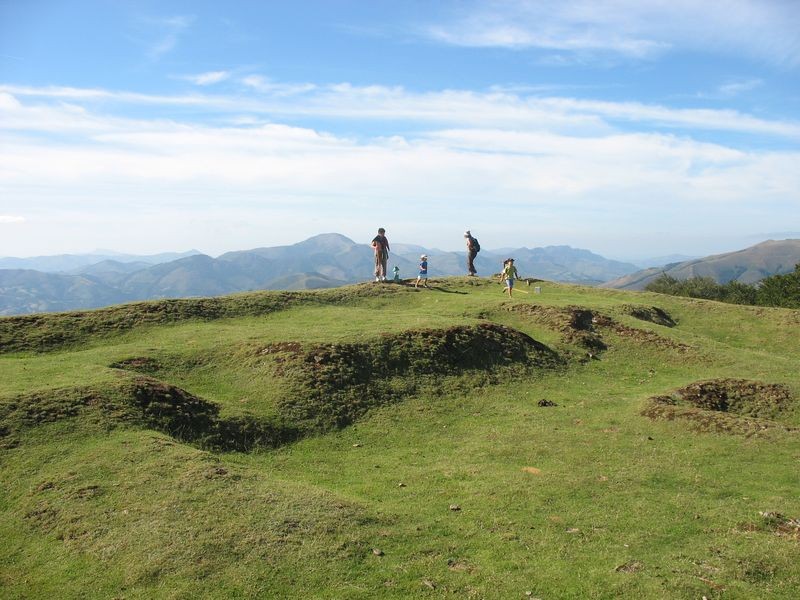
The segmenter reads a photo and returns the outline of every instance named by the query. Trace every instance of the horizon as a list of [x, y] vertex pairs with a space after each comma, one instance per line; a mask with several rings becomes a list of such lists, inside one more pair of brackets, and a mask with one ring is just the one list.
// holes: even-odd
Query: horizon
[[[184, 254], [195, 253], [208, 256], [216, 259], [229, 252], [246, 252], [261, 248], [294, 246], [319, 237], [335, 235], [344, 237], [355, 244], [359, 245], [368, 246], [368, 241], [361, 242], [338, 232], [316, 233], [309, 237], [286, 244], [264, 245], [248, 248], [236, 248], [216, 254], [205, 252], [197, 248], [192, 248], [184, 250], [176, 249], [170, 249], [147, 253], [123, 252], [117, 250], [99, 248], [89, 251], [24, 256], [0, 255], [0, 260], [13, 259], [23, 260], [56, 256], [98, 256], [111, 259], [115, 256], [142, 257], [154, 256], [164, 254]], [[493, 253], [565, 247], [573, 250], [588, 251], [605, 259], [634, 264], [653, 259], [654, 260], [669, 257], [681, 256], [683, 260], [692, 260], [745, 249], [769, 241], [786, 241], [794, 239], [800, 239], [800, 233], [795, 233], [796, 237], [774, 238], [767, 238], [744, 247], [717, 252], [702, 256], [695, 256], [678, 252], [670, 253], [658, 256], [624, 257], [619, 257], [602, 254], [590, 248], [574, 246], [566, 244], [530, 245], [495, 247], [489, 247], [483, 246], [483, 252]], [[444, 253], [465, 252], [464, 248], [448, 248], [431, 246], [421, 243], [389, 240], [391, 245], [423, 247], [426, 252], [440, 252]], [[783, 232], [789, 234], [794, 232]]]
[[[92, 247], [145, 256], [191, 247], [211, 256], [244, 249], [297, 243], [326, 228], [361, 243], [383, 224], [391, 241], [459, 251], [462, 231], [471, 229], [485, 248], [569, 246], [627, 262], [675, 254], [706, 256], [742, 249], [768, 239], [800, 238], [800, 51], [800, 3], [778, 0], [741, 0], [734, 4], [595, 3], [515, 0], [363, 5], [305, 1], [293, 5], [178, 1], [127, 3], [82, 0], [72, 3], [4, 3], [0, 13], [0, 257], [23, 257], [89, 253]], [[443, 223], [453, 227], [453, 239], [441, 239]]]

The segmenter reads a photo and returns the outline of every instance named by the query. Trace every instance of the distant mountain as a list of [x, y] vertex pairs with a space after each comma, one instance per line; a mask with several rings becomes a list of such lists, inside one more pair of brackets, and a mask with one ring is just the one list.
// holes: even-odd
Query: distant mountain
[[679, 254], [674, 254], [670, 255], [643, 259], [632, 260], [629, 262], [643, 269], [653, 267], [659, 267], [670, 264], [674, 264], [694, 260], [702, 257]]
[[[48, 273], [30, 270], [0, 270], [0, 313], [5, 315], [96, 307], [128, 301], [170, 297], [211, 296], [260, 289], [308, 289], [330, 287], [371, 279], [373, 271], [373, 251], [367, 243], [358, 243], [340, 234], [330, 233], [316, 236], [292, 245], [260, 248], [226, 253], [216, 258], [194, 252], [179, 259], [152, 265], [145, 260], [126, 261], [117, 256], [73, 268], [69, 273]], [[484, 249], [475, 260], [479, 275], [489, 276], [500, 271], [505, 257], [514, 256], [521, 276], [593, 284], [637, 270], [634, 265], [609, 260], [588, 251], [562, 246], [496, 252]], [[401, 278], [416, 278], [419, 256], [424, 253], [429, 256], [429, 273], [432, 277], [466, 274], [466, 251], [452, 252], [399, 243], [392, 246], [389, 262], [390, 277], [393, 266], [399, 267]], [[69, 262], [53, 260], [48, 263], [51, 267]]]
[[800, 240], [796, 239], [778, 241], [769, 240], [743, 250], [696, 259], [643, 270], [606, 282], [601, 287], [636, 290], [642, 290], [652, 281], [663, 273], [680, 280], [696, 277], [710, 277], [719, 283], [727, 283], [734, 280], [744, 283], [754, 283], [771, 275], [788, 273], [794, 270], [794, 266], [800, 262]]
[[42, 312], [50, 312], [99, 307], [118, 303], [124, 300], [119, 291], [105, 284], [80, 275], [66, 275], [19, 269], [0, 269], [0, 315], [9, 315]]
[[134, 255], [109, 252], [84, 254], [69, 254], [24, 258], [10, 257], [0, 258], [0, 269], [27, 269], [53, 273], [66, 273], [105, 261], [112, 261], [120, 263], [128, 263], [139, 262], [151, 265], [167, 262], [200, 253], [196, 250], [191, 250], [187, 252], [173, 252], [150, 255]]
[[[630, 264], [606, 259], [587, 250], [572, 248], [568, 246], [547, 246], [549, 247], [531, 249], [523, 248], [510, 253], [511, 257], [515, 258], [515, 263], [521, 275], [551, 280], [580, 283], [592, 285], [607, 281], [609, 277], [620, 277], [635, 271], [637, 266]], [[501, 264], [496, 268], [499, 272]]]
[[96, 281], [111, 285], [117, 285], [129, 275], [137, 271], [151, 267], [152, 265], [148, 263], [140, 261], [132, 262], [121, 262], [114, 260], [104, 260], [99, 262], [72, 270], [67, 274], [83, 275]]
[[[568, 246], [550, 246], [542, 248], [526, 248], [495, 250], [482, 250], [476, 258], [475, 265], [480, 275], [489, 275], [501, 272], [503, 262], [506, 258], [513, 257], [518, 270], [522, 276], [592, 285], [636, 271], [637, 267], [632, 264], [606, 259], [587, 250], [572, 248]], [[429, 273], [433, 276], [466, 274], [466, 252], [447, 252], [436, 250], [426, 250], [429, 260]], [[419, 249], [413, 254], [403, 256], [415, 265], [419, 258]]]

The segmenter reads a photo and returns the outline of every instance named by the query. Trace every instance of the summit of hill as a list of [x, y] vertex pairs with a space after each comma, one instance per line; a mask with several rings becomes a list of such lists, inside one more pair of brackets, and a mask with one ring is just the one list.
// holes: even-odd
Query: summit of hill
[[[800, 590], [800, 501], [796, 493], [800, 400], [798, 373], [800, 312], [543, 281], [519, 283], [511, 298], [493, 278], [432, 276], [425, 290], [403, 282], [367, 283], [310, 291], [253, 291], [226, 296], [152, 300], [92, 310], [0, 317], [0, 576], [6, 597], [81, 598], [140, 597], [417, 598], [442, 594], [481, 598], [698, 598], [705, 597], [796, 598]], [[189, 257], [187, 263], [214, 269], [210, 257]]]
[[[20, 314], [101, 307], [117, 303], [158, 298], [218, 295], [256, 290], [301, 289], [333, 287], [372, 279], [374, 264], [373, 252], [368, 242], [358, 243], [338, 233], [325, 233], [294, 244], [228, 252], [215, 258], [194, 251], [174, 259], [169, 255], [154, 257], [100, 257], [97, 263], [85, 264], [85, 256], [61, 257], [51, 264], [81, 265], [69, 271], [40, 273], [30, 269], [0, 269], [0, 315]], [[593, 285], [635, 271], [634, 265], [606, 259], [589, 251], [562, 246], [551, 246], [544, 248], [521, 248], [513, 251], [520, 272], [527, 276]], [[429, 271], [432, 276], [458, 275], [465, 273], [465, 252], [445, 251], [398, 243], [391, 246], [390, 267], [398, 266], [401, 278], [415, 278], [420, 257], [423, 252], [429, 256]], [[480, 274], [491, 274], [499, 271], [508, 251], [496, 252], [485, 248], [478, 256], [475, 263]], [[26, 264], [50, 264], [41, 257]]]

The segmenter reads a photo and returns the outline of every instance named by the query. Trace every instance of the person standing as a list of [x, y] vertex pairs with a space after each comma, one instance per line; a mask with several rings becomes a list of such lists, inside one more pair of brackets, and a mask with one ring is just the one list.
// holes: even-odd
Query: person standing
[[423, 254], [420, 258], [419, 271], [417, 279], [414, 286], [416, 289], [421, 281], [424, 281], [424, 287], [428, 288], [428, 273], [427, 275], [428, 267], [427, 256]]
[[467, 267], [469, 276], [475, 276], [477, 272], [474, 265], [474, 261], [480, 249], [480, 245], [477, 239], [472, 236], [470, 231], [468, 230], [463, 234], [466, 239], [467, 251]]
[[378, 228], [378, 235], [372, 240], [371, 244], [374, 250], [375, 257], [375, 282], [387, 281], [387, 264], [390, 247], [388, 240], [385, 235], [385, 228]]
[[509, 297], [512, 297], [514, 281], [520, 277], [514, 263], [514, 258], [508, 258], [504, 263], [504, 267], [501, 276], [501, 281], [504, 280], [506, 284], [506, 288], [502, 291], [508, 291]]

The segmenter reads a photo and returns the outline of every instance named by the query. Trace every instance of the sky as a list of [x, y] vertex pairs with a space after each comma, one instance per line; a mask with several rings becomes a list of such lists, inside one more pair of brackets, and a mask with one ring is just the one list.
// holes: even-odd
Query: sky
[[320, 233], [337, 232], [366, 243], [384, 226], [389, 240], [449, 250], [462, 249], [464, 229], [470, 229], [484, 248], [561, 245], [585, 248], [611, 258], [636, 259], [676, 254], [699, 256], [740, 249], [767, 239], [800, 238], [800, 0], [426, 0], [216, 1], [0, 0], [0, 256], [30, 256], [110, 250], [141, 254], [196, 249], [213, 256], [229, 251], [294, 243]]

